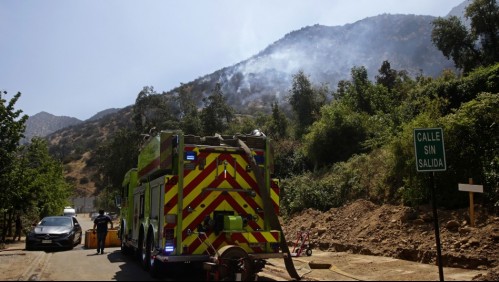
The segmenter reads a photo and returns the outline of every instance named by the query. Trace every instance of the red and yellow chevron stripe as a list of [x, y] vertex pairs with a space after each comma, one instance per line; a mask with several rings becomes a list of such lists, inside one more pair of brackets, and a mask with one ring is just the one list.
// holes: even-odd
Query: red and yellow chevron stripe
[[[217, 150], [200, 146], [186, 146], [184, 150], [196, 153], [196, 161], [187, 161], [183, 172], [182, 207], [182, 222], [177, 222], [177, 228], [181, 227], [182, 249], [190, 254], [202, 254], [212, 252], [204, 242], [205, 236], [199, 237], [194, 234], [189, 235], [188, 230], [196, 232], [199, 226], [203, 224], [206, 217], [213, 217], [214, 211], [232, 211], [234, 215], [238, 215], [247, 218], [256, 218], [248, 221], [244, 232], [221, 232], [217, 235], [212, 229], [206, 232], [208, 242], [217, 250], [226, 245], [236, 243], [250, 253], [264, 252], [269, 243], [279, 242], [280, 234], [276, 231], [265, 231], [265, 223], [263, 219], [263, 203], [258, 186], [252, 171], [247, 170], [249, 162], [243, 151], [237, 148], [221, 150]], [[169, 176], [165, 188], [165, 195], [164, 214], [177, 214], [178, 210], [179, 188], [177, 184], [178, 176]], [[270, 193], [276, 214], [279, 207], [279, 190], [278, 181], [273, 180], [266, 185], [271, 187]], [[263, 151], [256, 151], [255, 155], [265, 156]], [[205, 167], [200, 167], [201, 162]]]

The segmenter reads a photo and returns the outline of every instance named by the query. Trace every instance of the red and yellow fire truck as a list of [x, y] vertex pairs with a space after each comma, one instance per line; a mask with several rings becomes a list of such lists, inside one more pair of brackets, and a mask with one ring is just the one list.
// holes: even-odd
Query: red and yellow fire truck
[[124, 178], [121, 203], [120, 234], [122, 253], [136, 255], [145, 270], [156, 276], [178, 263], [201, 263], [208, 277], [217, 280], [254, 280], [258, 272], [262, 270], [268, 258], [283, 258], [290, 276], [298, 279], [277, 215], [279, 211], [279, 181], [273, 177], [273, 161], [271, 140], [263, 135], [205, 136], [184, 135], [181, 131], [162, 131], [157, 135], [150, 138], [139, 153], [137, 168], [130, 169]]

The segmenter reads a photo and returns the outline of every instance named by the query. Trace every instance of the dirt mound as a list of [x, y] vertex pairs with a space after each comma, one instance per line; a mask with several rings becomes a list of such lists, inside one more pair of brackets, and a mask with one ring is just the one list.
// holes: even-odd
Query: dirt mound
[[[422, 206], [415, 209], [403, 206], [383, 205], [379, 206], [366, 200], [358, 200], [338, 208], [333, 208], [325, 212], [308, 209], [287, 219], [282, 219], [284, 232], [291, 249], [295, 242], [298, 231], [309, 231], [312, 247], [327, 251], [339, 251], [370, 255], [384, 256], [430, 264], [437, 264], [437, 251], [435, 235], [435, 225], [431, 206]], [[469, 209], [451, 210], [438, 210], [439, 234], [441, 245], [442, 262], [445, 267], [456, 267], [470, 269], [489, 269], [489, 275], [475, 278], [479, 280], [497, 280], [499, 265], [499, 217], [478, 206], [475, 206], [475, 227], [470, 227]]]

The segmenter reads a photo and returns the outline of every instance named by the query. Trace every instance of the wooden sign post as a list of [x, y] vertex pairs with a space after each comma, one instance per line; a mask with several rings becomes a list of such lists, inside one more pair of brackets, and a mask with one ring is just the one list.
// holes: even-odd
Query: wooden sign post
[[469, 184], [458, 184], [458, 187], [459, 191], [467, 191], [469, 192], [470, 206], [470, 225], [475, 228], [474, 215], [474, 198], [473, 194], [474, 192], [483, 193], [483, 186], [481, 185], [473, 185], [473, 179], [469, 177]]

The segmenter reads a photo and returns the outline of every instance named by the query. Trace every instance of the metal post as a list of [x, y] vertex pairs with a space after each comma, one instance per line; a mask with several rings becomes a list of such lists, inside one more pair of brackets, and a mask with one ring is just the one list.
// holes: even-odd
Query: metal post
[[433, 189], [432, 194], [433, 210], [434, 224], [435, 234], [437, 249], [437, 256], [439, 272], [440, 281], [444, 281], [443, 268], [442, 264], [441, 249], [439, 231], [438, 217], [436, 203], [436, 186], [434, 178], [434, 172], [432, 172], [431, 175], [431, 184]]

